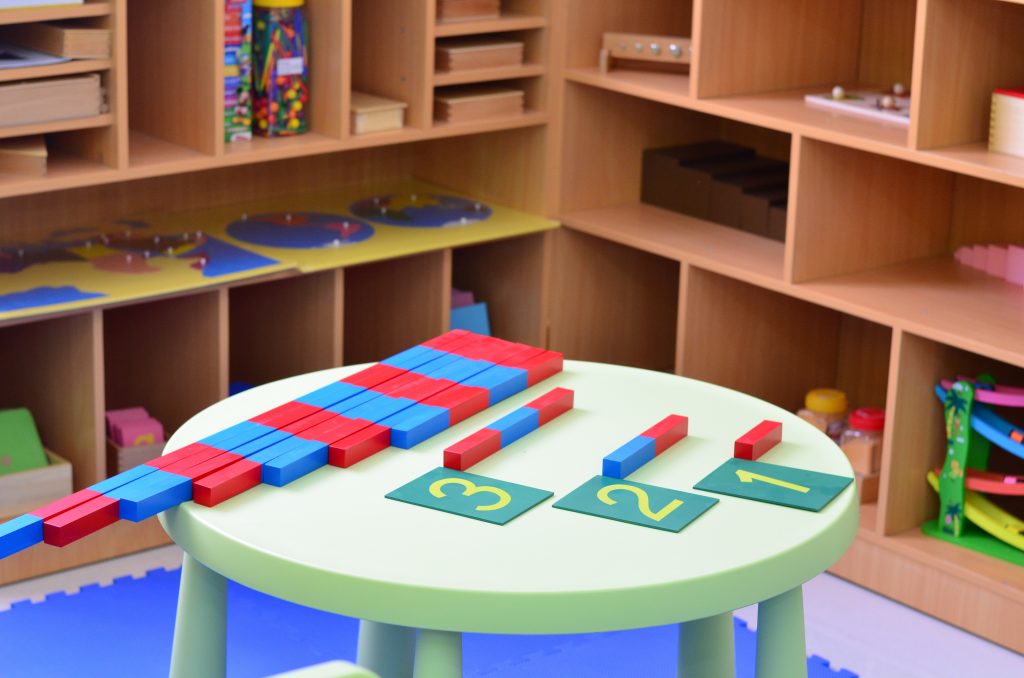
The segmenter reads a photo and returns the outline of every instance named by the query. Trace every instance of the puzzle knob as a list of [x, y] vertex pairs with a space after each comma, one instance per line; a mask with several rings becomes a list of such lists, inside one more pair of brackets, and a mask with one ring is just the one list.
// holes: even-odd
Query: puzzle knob
[[643, 43], [639, 42], [634, 43], [634, 48], [636, 52], [641, 53], [643, 52]]
[[652, 42], [650, 46], [650, 52], [656, 56], [661, 54], [661, 48], [660, 43]]
[[896, 108], [896, 101], [894, 96], [888, 94], [883, 96], [880, 102], [881, 108], [885, 110], [892, 110]]
[[680, 58], [682, 55], [682, 51], [680, 47], [676, 43], [671, 43], [668, 48], [671, 55], [675, 58]]
[[842, 86], [838, 85], [832, 88], [831, 94], [832, 98], [838, 100], [844, 99], [846, 95], [845, 90]]
[[906, 91], [906, 87], [901, 83], [898, 82], [893, 85], [892, 90], [893, 95], [897, 96], [901, 96], [905, 95]]

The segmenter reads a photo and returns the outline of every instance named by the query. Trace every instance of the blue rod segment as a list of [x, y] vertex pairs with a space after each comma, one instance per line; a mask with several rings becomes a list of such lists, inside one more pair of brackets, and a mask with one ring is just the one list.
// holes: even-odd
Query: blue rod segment
[[325, 409], [344, 401], [367, 390], [365, 387], [338, 381], [294, 399], [298, 402]]
[[87, 488], [103, 494], [107, 494], [114, 490], [151, 473], [158, 469], [142, 464], [99, 482]]
[[655, 439], [644, 436], [638, 436], [604, 457], [602, 468], [602, 475], [609, 477], [623, 479], [655, 457], [656, 453]]
[[512, 412], [491, 424], [486, 428], [498, 431], [501, 437], [501, 444], [502, 448], [506, 447], [539, 427], [539, 411], [532, 408], [523, 407]]
[[513, 395], [526, 389], [528, 385], [528, 375], [526, 370], [499, 365], [495, 365], [469, 378], [462, 383], [467, 386], [474, 386], [489, 389], [489, 405], [492, 406]]
[[448, 428], [450, 424], [450, 411], [446, 408], [418, 403], [378, 423], [391, 428], [391, 445], [403, 449], [408, 449]]
[[192, 499], [192, 479], [157, 469], [153, 472], [111, 491], [107, 495], [119, 500], [119, 514], [122, 519], [138, 522]]
[[344, 416], [354, 419], [364, 419], [376, 423], [398, 413], [415, 404], [413, 400], [406, 398], [396, 398], [383, 395], [380, 397], [345, 412]]
[[429, 362], [450, 355], [442, 351], [424, 346], [415, 346], [383, 360], [379, 362], [395, 367], [408, 370], [414, 370]]
[[305, 440], [289, 451], [269, 461], [262, 466], [261, 473], [262, 482], [278, 487], [286, 485], [299, 478], [327, 464], [328, 458], [328, 445], [321, 442]]
[[437, 371], [431, 372], [428, 376], [438, 379], [446, 379], [458, 383], [460, 383], [492, 367], [496, 367], [494, 363], [466, 358], [460, 356], [458, 360], [446, 365]]
[[247, 458], [275, 444], [293, 437], [290, 433], [276, 429], [275, 431], [232, 450], [231, 452]]
[[13, 554], [43, 541], [43, 520], [36, 516], [25, 514], [12, 519], [0, 525], [0, 559], [5, 558]]
[[276, 443], [247, 457], [248, 460], [261, 464], [265, 464], [299, 446], [304, 440], [297, 437], [291, 436]]

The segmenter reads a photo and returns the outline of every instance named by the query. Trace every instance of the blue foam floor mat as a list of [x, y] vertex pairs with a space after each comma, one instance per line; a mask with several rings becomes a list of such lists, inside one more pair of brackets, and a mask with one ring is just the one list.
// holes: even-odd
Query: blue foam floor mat
[[[154, 570], [141, 579], [123, 578], [106, 587], [88, 586], [73, 595], [53, 594], [40, 603], [20, 602], [0, 614], [0, 674], [8, 678], [131, 676], [135, 678], [164, 677], [168, 673], [180, 570]], [[594, 678], [674, 678], [678, 635], [675, 625], [636, 630], [596, 634], [550, 636], [464, 635], [464, 677], [469, 678], [555, 677]], [[228, 677], [237, 678], [263, 676], [334, 659], [355, 660], [358, 621], [295, 605], [232, 583], [229, 587], [228, 620]], [[753, 678], [756, 635], [739, 619], [735, 620], [738, 678]], [[825, 659], [813, 656], [807, 660], [811, 678], [857, 678], [848, 670], [833, 671]]]

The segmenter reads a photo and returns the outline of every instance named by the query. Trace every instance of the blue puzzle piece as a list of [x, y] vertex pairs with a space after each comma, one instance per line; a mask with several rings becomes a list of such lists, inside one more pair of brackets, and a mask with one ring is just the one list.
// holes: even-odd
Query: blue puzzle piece
[[531, 408], [523, 407], [512, 412], [486, 427], [499, 432], [501, 437], [501, 444], [502, 448], [506, 447], [539, 427], [539, 410]]
[[413, 400], [406, 398], [395, 398], [385, 395], [345, 412], [345, 416], [354, 419], [364, 419], [376, 423], [400, 412], [415, 404]]
[[395, 367], [408, 370], [413, 370], [431, 361], [449, 354], [439, 350], [424, 346], [415, 346], [383, 360], [379, 362]]
[[304, 440], [291, 450], [265, 463], [261, 470], [261, 479], [264, 483], [280, 487], [288, 484], [302, 476], [327, 464], [328, 458], [328, 445], [321, 442]]
[[292, 437], [292, 434], [285, 431], [277, 430], [267, 435], [259, 438], [234, 449], [230, 452], [247, 458], [277, 443]]
[[142, 464], [104, 480], [87, 488], [103, 494], [107, 494], [114, 490], [151, 473], [158, 469]]
[[638, 436], [604, 457], [602, 467], [602, 475], [609, 477], [623, 479], [638, 469], [656, 456], [655, 439], [644, 436]]
[[336, 404], [344, 401], [367, 390], [366, 388], [345, 382], [335, 382], [297, 398], [294, 400], [313, 406], [323, 408], [327, 408]]
[[36, 516], [25, 514], [12, 519], [0, 525], [0, 559], [6, 557], [43, 541], [43, 520]]
[[391, 428], [391, 445], [403, 449], [408, 449], [442, 431], [448, 428], [450, 424], [450, 412], [445, 408], [418, 403], [378, 423]]
[[188, 477], [170, 473], [159, 469], [109, 492], [107, 496], [118, 499], [120, 518], [138, 522], [192, 499], [192, 480]]
[[467, 386], [472, 386], [486, 388], [489, 392], [489, 405], [492, 406], [511, 396], [524, 390], [528, 387], [528, 375], [526, 370], [499, 365], [495, 365], [469, 378], [462, 383]]

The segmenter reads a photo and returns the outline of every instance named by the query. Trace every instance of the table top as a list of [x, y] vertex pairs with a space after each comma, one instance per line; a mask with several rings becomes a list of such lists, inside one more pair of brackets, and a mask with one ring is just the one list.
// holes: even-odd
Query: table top
[[[733, 441], [765, 418], [783, 422], [783, 441], [761, 461], [851, 477], [853, 472], [843, 453], [815, 428], [783, 409], [735, 391], [674, 375], [618, 366], [566, 360], [564, 371], [409, 450], [389, 448], [348, 469], [326, 466], [282, 488], [261, 485], [210, 509], [190, 502], [161, 514], [163, 526], [179, 545], [209, 567], [242, 584], [297, 603], [365, 619], [422, 628], [495, 633], [571, 633], [633, 628], [692, 620], [743, 607], [799, 586], [834, 563], [852, 542], [858, 525], [857, 495], [852, 483], [819, 513], [693, 490], [693, 486], [732, 455]], [[443, 449], [558, 385], [575, 390], [575, 408], [470, 469], [472, 473], [552, 491], [555, 496], [503, 526], [386, 499], [386, 494], [442, 464]], [[678, 534], [553, 508], [553, 503], [600, 472], [602, 457], [672, 413], [689, 416], [689, 436], [629, 476], [629, 480], [718, 498], [719, 502]], [[168, 440], [171, 451], [362, 368], [351, 366], [302, 375], [254, 388], [211, 406], [188, 421]]]

